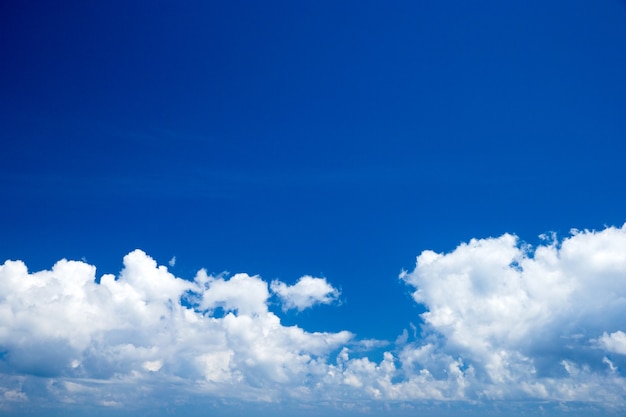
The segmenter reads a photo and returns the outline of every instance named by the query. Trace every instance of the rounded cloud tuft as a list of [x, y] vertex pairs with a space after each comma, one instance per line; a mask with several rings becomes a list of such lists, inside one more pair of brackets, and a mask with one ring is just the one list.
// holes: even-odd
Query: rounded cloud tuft
[[334, 302], [338, 299], [340, 292], [327, 282], [325, 278], [317, 278], [309, 276], [302, 276], [294, 285], [290, 286], [282, 282], [276, 280], [271, 283], [271, 289], [280, 299], [283, 305], [283, 310], [295, 309], [299, 311], [309, 308], [317, 304], [330, 304]]

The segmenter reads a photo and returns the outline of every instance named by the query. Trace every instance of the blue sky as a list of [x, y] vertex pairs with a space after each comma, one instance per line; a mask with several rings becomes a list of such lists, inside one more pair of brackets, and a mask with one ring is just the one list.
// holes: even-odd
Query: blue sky
[[[225, 416], [263, 403], [269, 412], [324, 414], [423, 411], [442, 416], [456, 408], [497, 415], [503, 404], [520, 413], [541, 408], [570, 415], [622, 410], [626, 403], [626, 326], [619, 320], [626, 311], [625, 181], [626, 123], [626, 3], [607, 1], [232, 2], [105, 2], [4, 2], [0, 7], [0, 186], [0, 260], [21, 261], [31, 274], [6, 262], [0, 275], [0, 407], [9, 414], [46, 414], [49, 403], [59, 412], [121, 413], [129, 407], [151, 414], [152, 397], [192, 414], [209, 406]], [[583, 382], [608, 388], [601, 395], [572, 391]], [[160, 325], [149, 318], [168, 302], [171, 317]], [[178, 343], [151, 337], [166, 328], [182, 337]], [[266, 362], [251, 353], [260, 350], [285, 358], [283, 363]], [[101, 326], [69, 321], [88, 310]], [[151, 389], [132, 396], [125, 387], [140, 380]], [[223, 341], [212, 347], [199, 335], [204, 332], [219, 334]], [[100, 281], [106, 273], [116, 276], [106, 291]], [[466, 382], [451, 381], [453, 367]], [[61, 258], [80, 262], [54, 267]], [[235, 334], [227, 316], [239, 323]], [[191, 327], [185, 314], [198, 318]]]

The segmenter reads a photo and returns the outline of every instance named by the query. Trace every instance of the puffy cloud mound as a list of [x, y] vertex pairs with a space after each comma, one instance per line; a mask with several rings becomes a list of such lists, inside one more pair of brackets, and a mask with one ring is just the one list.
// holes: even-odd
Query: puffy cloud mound
[[317, 278], [309, 276], [303, 276], [295, 284], [291, 286], [279, 281], [273, 281], [271, 284], [271, 290], [281, 299], [284, 310], [293, 309], [300, 311], [318, 304], [330, 304], [338, 299], [340, 292], [327, 282], [325, 278]]
[[[9, 374], [51, 379], [46, 395], [56, 396], [58, 400], [78, 401], [107, 390], [95, 390], [94, 381], [115, 381], [119, 386], [140, 381], [177, 386], [187, 386], [187, 390], [258, 400], [275, 400], [287, 396], [297, 396], [300, 392], [279, 388], [288, 382], [308, 391], [316, 377], [325, 375], [329, 354], [341, 348], [354, 337], [350, 332], [326, 333], [311, 333], [295, 326], [282, 326], [278, 317], [267, 309], [268, 284], [256, 276], [238, 274], [230, 278], [208, 276], [204, 270], [199, 271], [193, 282], [177, 278], [139, 249], [124, 257], [124, 267], [119, 276], [105, 275], [96, 283], [95, 267], [82, 262], [62, 260], [55, 264], [52, 270], [30, 273], [22, 261], [7, 261], [0, 268], [0, 373], [9, 378], [2, 382], [4, 402], [23, 400], [35, 392], [35, 378], [10, 382]], [[121, 387], [111, 400], [122, 405], [125, 394]]]
[[[206, 397], [222, 403], [277, 402], [284, 404], [339, 404], [346, 409], [390, 406], [409, 402], [465, 400], [480, 404], [488, 400], [579, 402], [603, 404], [620, 414], [626, 409], [626, 226], [619, 228], [609, 227], [600, 231], [576, 231], [562, 241], [551, 235], [534, 248], [510, 234], [465, 242], [449, 253], [421, 252], [413, 272], [402, 272], [401, 279], [414, 288], [413, 299], [425, 307], [419, 335], [415, 326], [387, 345], [384, 341], [358, 340], [348, 331], [310, 333], [297, 326], [285, 326], [268, 307], [273, 292], [282, 301], [284, 309], [301, 309], [338, 300], [339, 292], [324, 279], [305, 276], [292, 286], [276, 281], [269, 284], [260, 277], [244, 274], [211, 276], [201, 269], [192, 281], [178, 278], [139, 249], [127, 255], [120, 276], [106, 275], [97, 280], [95, 267], [83, 262], [61, 260], [50, 270], [30, 273], [22, 261], [6, 261], [0, 268], [0, 412], [15, 410], [26, 404], [98, 404], [103, 407], [124, 407], [144, 403], [165, 405]], [[369, 357], [365, 347], [389, 347], [378, 362]]]
[[599, 340], [599, 342], [602, 348], [610, 352], [614, 352], [622, 355], [626, 355], [626, 332], [618, 331], [610, 334], [607, 334], [605, 331]]
[[[491, 397], [513, 397], [524, 393], [531, 397], [571, 400], [624, 398], [624, 379], [615, 375], [615, 371], [626, 367], [626, 343], [623, 331], [626, 325], [626, 225], [621, 228], [610, 227], [600, 231], [573, 231], [571, 236], [559, 242], [554, 236], [544, 237], [545, 243], [535, 248], [520, 243], [517, 237], [507, 234], [497, 238], [473, 239], [445, 255], [425, 250], [418, 256], [415, 271], [401, 274], [402, 279], [416, 288], [413, 298], [429, 310], [421, 315], [426, 333], [430, 334], [437, 352], [462, 359], [476, 380], [472, 390], [479, 389], [475, 394]], [[403, 354], [407, 363], [410, 359], [425, 364], [421, 348], [408, 348]]]

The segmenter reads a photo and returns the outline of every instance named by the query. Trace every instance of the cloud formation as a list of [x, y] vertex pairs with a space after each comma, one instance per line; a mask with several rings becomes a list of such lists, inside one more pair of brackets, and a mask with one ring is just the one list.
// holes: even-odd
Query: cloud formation
[[[606, 363], [618, 363], [621, 370], [626, 365], [623, 335], [626, 313], [626, 226], [619, 228], [609, 227], [602, 231], [573, 231], [571, 236], [560, 242], [553, 236], [543, 236], [545, 243], [535, 248], [519, 242], [518, 238], [509, 234], [487, 239], [473, 239], [445, 255], [425, 250], [418, 258], [415, 270], [400, 277], [416, 289], [413, 295], [415, 301], [425, 305], [428, 311], [422, 314], [425, 330], [435, 337], [438, 351], [464, 360], [480, 384], [477, 394], [491, 397], [524, 395], [548, 399], [579, 400], [620, 397], [623, 402], [624, 378], [614, 379], [614, 369]], [[608, 358], [609, 353], [619, 354]]]
[[[139, 249], [126, 255], [120, 276], [104, 275], [97, 281], [95, 267], [84, 262], [61, 260], [50, 270], [30, 273], [22, 261], [6, 261], [0, 268], [0, 410], [32, 402], [93, 404], [121, 407], [145, 398], [165, 402], [194, 397], [305, 404], [326, 403], [379, 404], [461, 400], [478, 401], [497, 400], [581, 401], [625, 409], [626, 391], [626, 231], [626, 226], [595, 231], [576, 231], [561, 241], [549, 235], [535, 248], [508, 234], [493, 238], [470, 240], [449, 253], [421, 252], [413, 271], [402, 273], [401, 279], [413, 288], [413, 299], [424, 306], [419, 339], [407, 331], [387, 346], [381, 360], [375, 361], [362, 346], [386, 346], [376, 341], [360, 341], [350, 332], [308, 332], [297, 326], [284, 326], [268, 306], [273, 293], [280, 299], [283, 309], [303, 309], [336, 301], [340, 293], [323, 278], [304, 276], [294, 286], [245, 274], [211, 276], [201, 269], [192, 280], [179, 279]], [[140, 385], [141, 392], [127, 388]]]
[[617, 353], [622, 355], [626, 355], [626, 334], [621, 331], [617, 331], [608, 335], [605, 331], [599, 340], [600, 346], [607, 351]]
[[285, 310], [294, 309], [301, 311], [317, 304], [330, 304], [338, 299], [340, 292], [327, 282], [325, 278], [317, 278], [309, 276], [302, 276], [295, 285], [290, 286], [282, 282], [276, 280], [271, 282], [271, 289], [280, 299]]
[[[256, 276], [238, 274], [230, 278], [209, 276], [201, 269], [192, 282], [177, 278], [139, 249], [124, 257], [124, 267], [119, 276], [105, 275], [96, 284], [95, 267], [82, 262], [61, 260], [49, 271], [30, 273], [22, 261], [7, 261], [0, 268], [0, 372], [65, 381], [56, 388], [60, 398], [90, 391], [81, 381], [90, 380], [126, 382], [139, 380], [184, 381], [209, 392], [255, 400], [274, 400], [283, 395], [283, 391], [272, 389], [273, 384], [294, 383], [302, 386], [310, 376], [323, 372], [328, 354], [349, 342], [354, 337], [350, 332], [326, 333], [311, 333], [295, 326], [283, 326], [276, 315], [267, 310], [268, 284]], [[5, 389], [5, 401], [26, 398], [25, 392]]]

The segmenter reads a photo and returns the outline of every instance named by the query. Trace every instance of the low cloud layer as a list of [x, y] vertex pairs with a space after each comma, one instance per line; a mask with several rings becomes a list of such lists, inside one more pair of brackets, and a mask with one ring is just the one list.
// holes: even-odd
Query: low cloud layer
[[470, 240], [447, 254], [424, 251], [417, 258], [415, 270], [401, 274], [416, 301], [428, 310], [419, 317], [398, 318], [408, 323], [421, 321], [420, 337], [400, 335], [379, 360], [372, 360], [362, 348], [372, 341], [360, 341], [351, 331], [310, 333], [299, 327], [282, 325], [279, 317], [268, 308], [272, 297], [277, 297], [283, 309], [303, 309], [336, 302], [340, 292], [324, 279], [305, 276], [292, 285], [245, 274], [211, 276], [201, 269], [192, 281], [178, 278], [139, 249], [126, 255], [120, 276], [105, 275], [96, 280], [96, 268], [84, 262], [61, 260], [50, 270], [31, 273], [22, 261], [6, 261], [0, 268], [0, 411], [38, 402], [92, 404], [119, 407], [144, 401], [176, 402], [195, 397], [252, 401], [309, 404], [336, 402], [360, 404], [366, 401], [383, 404], [460, 400], [478, 401], [499, 400], [580, 401], [623, 410], [626, 398], [626, 226], [598, 231], [577, 231], [563, 240], [547, 235], [541, 245], [533, 248], [509, 233], [496, 238]]

